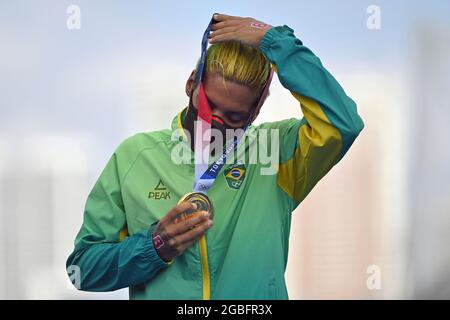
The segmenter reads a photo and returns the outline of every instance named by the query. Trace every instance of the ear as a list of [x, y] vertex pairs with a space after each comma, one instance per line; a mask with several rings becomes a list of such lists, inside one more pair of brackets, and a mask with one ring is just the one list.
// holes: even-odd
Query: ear
[[186, 84], [185, 90], [187, 95], [189, 98], [192, 92], [195, 78], [195, 68], [191, 73], [186, 83]]

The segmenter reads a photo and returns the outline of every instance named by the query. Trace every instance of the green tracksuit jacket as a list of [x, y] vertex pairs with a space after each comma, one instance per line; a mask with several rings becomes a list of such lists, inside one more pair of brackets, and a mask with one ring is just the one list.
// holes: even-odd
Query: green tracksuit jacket
[[129, 287], [131, 299], [288, 299], [284, 276], [288, 254], [291, 214], [317, 183], [345, 154], [364, 126], [355, 104], [329, 72], [322, 65], [320, 60], [294, 36], [293, 30], [286, 25], [269, 29], [259, 46], [276, 70], [281, 84], [288, 89], [299, 103], [304, 117], [294, 118], [249, 127], [248, 133], [254, 133], [261, 129], [279, 129], [279, 160], [276, 174], [261, 174], [262, 164], [225, 164], [208, 194], [215, 206], [214, 225], [207, 233], [204, 241], [198, 241], [169, 265], [159, 258], [150, 236], [159, 219], [173, 207], [183, 195], [192, 190], [194, 182], [194, 163], [174, 164], [171, 160], [171, 150], [181, 142], [172, 138], [173, 131], [181, 128], [186, 107], [173, 120], [171, 129], [137, 134], [125, 140], [115, 151], [94, 186], [86, 202], [83, 224], [76, 238], [74, 250], [67, 260], [67, 267], [78, 266], [81, 277], [81, 291], [108, 291]]

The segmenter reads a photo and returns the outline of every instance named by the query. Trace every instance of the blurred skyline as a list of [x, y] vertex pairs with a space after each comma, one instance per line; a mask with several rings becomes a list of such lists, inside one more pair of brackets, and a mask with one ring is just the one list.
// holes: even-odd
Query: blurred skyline
[[[281, 1], [263, 4], [259, 1], [219, 1], [171, 2], [141, 1], [12, 1], [0, 0], [0, 240], [0, 298], [128, 298], [126, 290], [113, 293], [83, 293], [67, 286], [64, 264], [81, 223], [85, 200], [99, 174], [119, 143], [134, 133], [169, 128], [171, 120], [188, 102], [184, 89], [185, 83], [199, 56], [201, 37], [213, 12], [242, 16], [250, 16], [273, 25], [287, 25], [294, 29], [296, 36], [317, 55], [355, 101], [367, 127], [343, 161], [330, 172], [296, 211], [292, 222], [290, 256], [286, 277], [291, 298], [379, 298], [450, 297], [450, 256], [446, 245], [450, 231], [450, 179], [448, 142], [450, 66], [450, 2], [434, 0], [425, 2], [391, 1]], [[296, 101], [275, 77], [269, 96], [256, 123], [302, 116]], [[367, 291], [365, 267], [372, 264], [380, 265], [383, 272], [383, 291]], [[81, 10], [81, 30], [69, 30], [66, 26], [68, 5], [77, 5]], [[366, 25], [370, 4], [381, 8], [381, 30], [369, 30]]]

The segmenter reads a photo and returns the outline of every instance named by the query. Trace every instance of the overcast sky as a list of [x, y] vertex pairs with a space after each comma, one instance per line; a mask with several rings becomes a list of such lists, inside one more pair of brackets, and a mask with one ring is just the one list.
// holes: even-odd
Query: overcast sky
[[[201, 36], [213, 12], [254, 17], [273, 25], [287, 25], [294, 29], [297, 36], [321, 58], [323, 63], [338, 77], [361, 71], [383, 72], [401, 76], [412, 57], [410, 52], [417, 26], [431, 21], [435, 24], [447, 24], [450, 1], [365, 1], [357, 0], [335, 1], [206, 1], [113, 1], [0, 0], [0, 136], [26, 131], [65, 131], [86, 132], [110, 141], [113, 146], [126, 135], [136, 131], [167, 128], [172, 117], [188, 102], [184, 92], [184, 84], [199, 55]], [[366, 26], [367, 6], [377, 4], [381, 10], [381, 30], [371, 32]], [[67, 30], [67, 8], [71, 4], [78, 5], [81, 10], [81, 30]]]

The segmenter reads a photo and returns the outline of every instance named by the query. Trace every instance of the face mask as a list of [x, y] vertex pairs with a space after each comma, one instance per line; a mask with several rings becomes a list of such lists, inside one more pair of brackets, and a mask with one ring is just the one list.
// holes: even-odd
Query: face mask
[[[191, 138], [190, 141], [191, 145], [191, 149], [194, 150], [194, 140], [195, 142], [194, 135], [195, 129], [194, 124], [197, 120], [198, 112], [194, 106], [192, 102], [192, 93], [189, 102], [189, 106], [184, 119], [183, 126], [189, 133]], [[235, 130], [236, 129], [226, 124], [221, 118], [217, 116], [213, 116], [211, 124], [211, 128], [214, 129], [219, 130], [223, 138], [224, 146], [226, 141], [226, 130], [229, 129]], [[214, 141], [212, 139], [211, 143]], [[214, 136], [211, 137], [214, 139]]]

